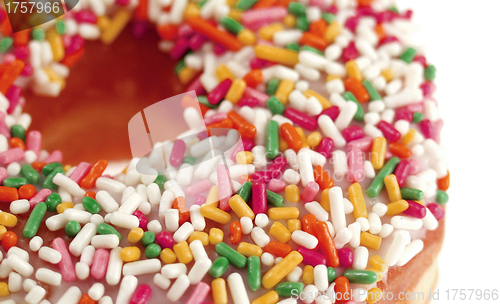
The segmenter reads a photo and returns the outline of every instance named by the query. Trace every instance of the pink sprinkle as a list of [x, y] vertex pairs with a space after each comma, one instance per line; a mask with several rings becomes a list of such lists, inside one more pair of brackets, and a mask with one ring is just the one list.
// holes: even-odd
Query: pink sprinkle
[[238, 102], [238, 106], [240, 107], [247, 106], [252, 107], [252, 108], [260, 105], [260, 101], [258, 99], [251, 97], [247, 97], [243, 96]]
[[429, 210], [434, 216], [437, 220], [441, 220], [444, 216], [445, 212], [444, 211], [440, 206], [435, 203], [431, 203], [427, 205], [427, 207]]
[[145, 231], [147, 230], [148, 219], [147, 218], [141, 211], [137, 210], [132, 214], [135, 216], [139, 219], [139, 227]]
[[285, 158], [280, 156], [277, 156], [269, 166], [268, 169], [269, 172], [271, 172], [271, 178], [279, 178], [283, 172], [287, 164], [287, 162]]
[[422, 64], [425, 68], [427, 66], [426, 59], [426, 57], [422, 55], [418, 55], [416, 56], [415, 56], [413, 60], [414, 62], [418, 62]]
[[8, 175], [7, 171], [5, 167], [0, 167], [0, 182], [1, 184], [3, 180], [8, 177]]
[[63, 153], [59, 150], [55, 150], [43, 161], [46, 163], [57, 162], [61, 162], [62, 164], [63, 158]]
[[167, 248], [172, 248], [174, 244], [175, 243], [172, 235], [167, 231], [162, 231], [156, 235], [156, 241], [158, 244], [162, 249]]
[[393, 158], [393, 155], [388, 148], [385, 153], [385, 157], [384, 155], [385, 160], [387, 160], [391, 158], [392, 156]]
[[422, 205], [416, 202], [411, 200], [407, 200], [407, 201], [409, 205], [408, 209], [406, 209], [403, 213], [409, 216], [420, 219], [424, 218], [426, 214], [426, 208]]
[[229, 210], [229, 200], [233, 193], [230, 176], [228, 171], [226, 167], [222, 164], [217, 167], [217, 178], [219, 194], [219, 208], [224, 211]]
[[286, 186], [286, 182], [282, 180], [278, 179], [271, 179], [268, 185], [268, 189], [273, 192], [280, 192], [285, 190]]
[[206, 202], [206, 197], [205, 197], [201, 195], [197, 195], [194, 201], [195, 206], [196, 205], [200, 205], [200, 206]]
[[253, 69], [258, 69], [263, 68], [266, 62], [266, 60], [255, 57], [250, 60], [250, 68]]
[[61, 254], [62, 258], [58, 265], [60, 272], [64, 281], [68, 282], [72, 282], [77, 278], [75, 268], [73, 264], [72, 259], [66, 245], [65, 241], [61, 238], [57, 237], [52, 242], [52, 247]]
[[175, 60], [181, 59], [182, 56], [188, 51], [189, 47], [189, 41], [185, 38], [178, 38], [174, 46], [171, 50], [170, 52], [170, 56]]
[[267, 211], [267, 197], [266, 186], [264, 182], [260, 181], [257, 181], [252, 184], [252, 208], [255, 214], [264, 213], [264, 215]]
[[194, 36], [195, 32], [188, 24], [184, 23], [185, 24], [181, 24], [178, 28], [178, 33], [179, 37], [184, 38], [190, 38], [193, 34]]
[[77, 166], [75, 170], [73, 171], [69, 177], [72, 180], [79, 184], [82, 179], [88, 174], [92, 166], [90, 163], [84, 162], [80, 162]]
[[331, 6], [327, 8], [327, 11], [333, 14], [337, 14], [338, 10], [338, 9], [335, 5], [331, 5]]
[[257, 9], [246, 10], [242, 15], [242, 24], [247, 28], [254, 31], [258, 30], [261, 27], [271, 23], [281, 21], [287, 14], [287, 9], [284, 7], [276, 6], [276, 7]]
[[262, 171], [257, 171], [252, 174], [251, 178], [253, 182], [261, 181], [266, 183], [270, 181], [272, 179], [271, 175], [273, 174], [269, 171], [266, 170]]
[[26, 63], [24, 68], [21, 74], [23, 76], [31, 76], [33, 74], [34, 70], [33, 66], [29, 63]]
[[301, 194], [301, 198], [305, 203], [313, 201], [317, 195], [320, 189], [319, 184], [314, 181], [310, 181], [306, 186], [302, 192]]
[[302, 112], [294, 108], [287, 108], [285, 111], [284, 116], [291, 120], [296, 124], [300, 126], [305, 129], [312, 131], [316, 128], [317, 124], [317, 121], [313, 118]]
[[227, 118], [227, 113], [218, 113], [214, 114], [204, 118], [204, 123], [207, 125], [214, 124], [212, 123], [217, 123]]
[[411, 159], [410, 161], [409, 159], [410, 165], [409, 175], [414, 175], [419, 173], [421, 169], [421, 165], [419, 160], [417, 159]]
[[16, 85], [11, 85], [7, 92], [5, 96], [9, 101], [9, 107], [7, 111], [8, 114], [11, 114], [19, 103], [19, 98], [20, 98], [22, 94], [22, 88]]
[[46, 198], [52, 193], [51, 190], [45, 188], [43, 189], [42, 189], [38, 192], [29, 200], [30, 204], [30, 208], [32, 208], [37, 204], [41, 202], [45, 201]]
[[384, 37], [381, 41], [380, 39], [379, 46], [390, 43], [394, 42], [398, 42], [400, 40], [396, 37], [392, 36], [388, 36]]
[[299, 247], [297, 251], [302, 255], [303, 259], [303, 263], [314, 267], [318, 265], [326, 265], [326, 259], [323, 255], [316, 251], [303, 247]]
[[391, 142], [395, 142], [399, 140], [401, 136], [400, 132], [395, 129], [392, 125], [383, 120], [382, 120], [377, 124], [377, 128], [381, 130], [384, 136], [385, 137]]
[[255, 145], [255, 143], [251, 140], [246, 138], [245, 137], [242, 141], [244, 148], [245, 151], [251, 151]]
[[219, 44], [215, 44], [213, 48], [213, 50], [214, 54], [218, 57], [222, 56], [227, 50], [225, 47]]
[[24, 152], [22, 148], [13, 148], [15, 149], [10, 149], [4, 152], [0, 153], [0, 164], [5, 165], [21, 160], [24, 158]]
[[69, 44], [66, 48], [66, 52], [68, 55], [74, 53], [79, 50], [84, 46], [85, 42], [85, 40], [81, 37], [79, 35], [75, 35], [69, 40]]
[[173, 146], [171, 154], [169, 161], [171, 165], [175, 167], [179, 167], [182, 163], [185, 151], [186, 151], [186, 145], [184, 141], [182, 140], [175, 140]]
[[242, 141], [238, 140], [238, 141], [235, 148], [234, 149], [231, 153], [230, 158], [232, 161], [236, 162], [236, 157], [237, 153], [245, 151], [244, 149], [244, 145], [243, 145]]
[[191, 82], [187, 89], [188, 93], [190, 91], [196, 91], [194, 92], [198, 95], [205, 95], [206, 93], [206, 92], [203, 86], [200, 81], [199, 77], [197, 78]]
[[90, 271], [91, 276], [97, 280], [99, 280], [103, 279], [106, 273], [110, 253], [105, 249], [104, 248], [100, 248], [95, 251], [94, 257]]
[[317, 152], [324, 156], [328, 159], [330, 159], [332, 155], [332, 153], [334, 149], [334, 142], [331, 138], [327, 137], [324, 137], [320, 142], [317, 149]]
[[26, 150], [31, 150], [35, 152], [38, 157], [41, 149], [42, 138], [42, 134], [38, 131], [34, 130], [36, 131], [32, 131], [28, 132], [26, 139]]
[[95, 24], [97, 21], [97, 16], [90, 10], [89, 10], [84, 9], [74, 13], [74, 18], [77, 23], [90, 23]]
[[212, 185], [211, 183], [207, 178], [189, 186], [185, 189], [185, 194], [188, 196], [195, 196], [203, 192], [210, 190], [210, 189]]
[[317, 117], [318, 119], [320, 115], [325, 115], [329, 116], [334, 122], [336, 120], [340, 112], [340, 110], [337, 106], [333, 106], [329, 108], [322, 111]]
[[29, 57], [30, 52], [28, 46], [19, 46], [15, 49], [14, 54], [18, 59], [25, 60]]
[[408, 175], [411, 174], [411, 165], [409, 161], [403, 158], [397, 166], [394, 172], [394, 174], [396, 177], [399, 187], [402, 187], [404, 184]]
[[419, 102], [417, 103], [411, 104], [405, 107], [405, 109], [409, 110], [411, 113], [418, 112], [423, 112], [423, 102]]
[[346, 48], [344, 48], [341, 58], [344, 63], [348, 62], [350, 60], [357, 59], [355, 58], [359, 57], [359, 53], [357, 50], [353, 41], [351, 41]]
[[116, 3], [121, 6], [126, 6], [130, 4], [130, 0], [116, 0]]
[[349, 151], [353, 149], [358, 149], [365, 152], [369, 150], [372, 145], [373, 139], [373, 138], [369, 136], [365, 136], [365, 137], [355, 140], [352, 141], [347, 144], [347, 150]]
[[144, 37], [148, 29], [149, 24], [146, 21], [142, 20], [136, 20], [131, 23], [132, 31], [132, 33], [135, 38], [140, 38]]
[[347, 142], [351, 142], [351, 141], [363, 138], [365, 134], [364, 133], [364, 132], [359, 126], [355, 125], [344, 129], [341, 133]]
[[435, 135], [435, 131], [433, 126], [430, 120], [426, 119], [424, 120], [422, 120], [419, 124], [420, 129], [425, 138], [433, 138]]
[[197, 136], [200, 141], [204, 140], [204, 139], [208, 138], [208, 132], [204, 132], [206, 131], [198, 133], [198, 135]]
[[411, 19], [413, 14], [413, 11], [411, 10], [406, 10], [401, 16], [402, 18], [407, 19]]
[[208, 94], [207, 98], [209, 103], [215, 105], [219, 103], [223, 99], [230, 87], [232, 83], [231, 79], [226, 79], [221, 82]]
[[396, 110], [395, 115], [395, 121], [401, 120], [405, 120], [411, 122], [412, 122], [413, 118], [413, 115], [411, 111], [406, 108], [400, 108]]
[[137, 287], [129, 302], [129, 304], [146, 304], [150, 296], [152, 291], [150, 286], [146, 284], [142, 284]]
[[9, 64], [14, 62], [16, 59], [15, 55], [11, 53], [6, 53], [8, 54], [3, 55], [3, 61], [5, 64]]
[[337, 250], [340, 262], [340, 266], [345, 267], [349, 267], [352, 265], [353, 261], [353, 252], [351, 248], [347, 247], [343, 247], [343, 248]]
[[1, 124], [0, 122], [0, 134], [5, 136], [8, 139], [12, 138], [11, 137], [11, 135], [10, 128], [2, 122]]
[[351, 32], [355, 33], [357, 25], [358, 25], [359, 21], [359, 17], [358, 16], [355, 16], [348, 18], [345, 23], [345, 27], [351, 31]]
[[420, 86], [420, 87], [423, 93], [424, 97], [429, 97], [433, 95], [436, 90], [436, 86], [433, 82], [429, 81], [425, 82]]
[[211, 289], [211, 288], [208, 284], [203, 282], [199, 282], [196, 286], [191, 295], [187, 301], [186, 304], [202, 304], [202, 303], [208, 295]]
[[265, 103], [269, 98], [269, 96], [268, 95], [257, 90], [247, 86], [244, 91], [244, 97], [249, 97], [257, 99], [259, 102], [259, 106], [265, 107]]
[[359, 182], [363, 180], [364, 178], [364, 156], [362, 151], [358, 149], [354, 148], [354, 149], [348, 152], [348, 180], [351, 182]]
[[357, 9], [357, 14], [360, 16], [374, 16], [374, 12], [372, 7], [370, 6], [358, 6]]
[[195, 51], [201, 48], [204, 43], [208, 41], [208, 38], [198, 33], [195, 33], [189, 40], [189, 48], [194, 51]]
[[387, 11], [380, 12], [376, 14], [375, 15], [375, 16], [377, 23], [389, 22], [393, 20], [398, 16], [395, 12], [387, 10]]

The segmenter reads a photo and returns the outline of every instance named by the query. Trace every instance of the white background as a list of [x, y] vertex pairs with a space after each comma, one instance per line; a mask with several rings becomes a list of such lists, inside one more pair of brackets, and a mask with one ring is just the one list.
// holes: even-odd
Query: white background
[[[445, 243], [440, 258], [440, 300], [433, 302], [478, 303], [476, 300], [446, 299], [446, 289], [465, 289], [469, 288], [500, 289], [500, 274], [499, 249], [500, 197], [497, 192], [500, 188], [500, 170], [498, 153], [499, 141], [500, 79], [499, 75], [500, 65], [499, 33], [500, 27], [500, 0], [477, 0], [473, 1], [453, 0], [398, 0], [399, 8], [412, 8], [414, 13], [413, 18], [420, 28], [414, 40], [424, 43], [428, 62], [435, 65], [437, 69], [436, 83], [438, 88], [435, 96], [439, 103], [440, 111], [445, 123], [442, 134], [442, 142], [449, 150], [451, 186], [449, 190], [450, 200], [447, 206]], [[500, 303], [500, 301], [484, 301], [480, 303]]]

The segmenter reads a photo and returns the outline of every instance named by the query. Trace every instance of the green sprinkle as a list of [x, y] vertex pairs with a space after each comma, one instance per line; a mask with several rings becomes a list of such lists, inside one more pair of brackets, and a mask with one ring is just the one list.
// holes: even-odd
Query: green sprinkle
[[436, 197], [436, 203], [441, 204], [446, 204], [448, 202], [449, 198], [448, 194], [445, 192], [441, 190], [437, 190]]
[[235, 250], [225, 243], [221, 242], [220, 242], [215, 245], [215, 249], [216, 253], [220, 256], [226, 257], [231, 264], [240, 269], [244, 268], [246, 266], [247, 262], [247, 258]]
[[354, 101], [357, 105], [357, 110], [355, 115], [354, 116], [354, 120], [361, 122], [364, 120], [364, 111], [362, 107], [355, 97], [351, 92], [347, 91], [342, 94], [343, 98], [347, 101]]
[[376, 282], [378, 276], [377, 275], [374, 271], [364, 270], [347, 269], [343, 272], [342, 276], [346, 277], [352, 285], [353, 284], [372, 284]]
[[218, 278], [223, 275], [226, 270], [227, 270], [229, 263], [228, 259], [225, 257], [218, 257], [218, 258], [214, 260], [211, 267], [208, 272], [213, 278]]
[[53, 183], [53, 179], [57, 173], [65, 174], [64, 173], [64, 171], [62, 167], [57, 167], [48, 175], [47, 175], [45, 179], [42, 183], [42, 187], [45, 188], [52, 190], [56, 189], [58, 187], [57, 185]]
[[57, 210], [57, 206], [62, 203], [62, 199], [60, 195], [57, 193], [52, 193], [46, 198], [45, 202], [47, 205], [47, 207], [48, 211], [53, 212], [54, 212]]
[[323, 19], [329, 24], [335, 21], [336, 19], [335, 15], [334, 15], [331, 13], [322, 13], [322, 19]]
[[56, 31], [61, 35], [65, 34], [67, 29], [66, 27], [66, 23], [62, 20], [58, 20], [55, 25]]
[[393, 12], [397, 14], [399, 14], [399, 11], [397, 7], [395, 6], [393, 6], [388, 9], [388, 10]]
[[65, 230], [64, 228], [65, 233], [67, 236], [72, 238], [76, 236], [79, 232], [81, 229], [81, 224], [76, 221], [69, 221], [65, 226]]
[[247, 10], [251, 8], [258, 0], [241, 0], [236, 4], [236, 8], [239, 10]]
[[425, 79], [430, 81], [434, 79], [435, 77], [436, 70], [435, 66], [431, 65], [429, 65], [424, 71], [424, 77]]
[[32, 36], [34, 40], [39, 41], [43, 41], [45, 37], [45, 33], [42, 29], [38, 28], [36, 28], [32, 30]]
[[422, 190], [411, 188], [401, 188], [400, 191], [403, 199], [408, 200], [420, 201], [421, 200], [424, 198], [424, 194]]
[[252, 191], [252, 183], [248, 181], [246, 181], [238, 191], [237, 193], [244, 201], [248, 203], [250, 199]]
[[183, 158], [182, 164], [187, 164], [194, 165], [196, 160], [194, 157], [190, 156], [187, 156]]
[[409, 47], [401, 54], [400, 59], [408, 64], [412, 62], [417, 52], [415, 48]]
[[281, 207], [284, 205], [284, 201], [282, 196], [276, 193], [269, 190], [266, 190], [266, 192], [267, 202], [274, 207]]
[[266, 94], [270, 96], [275, 94], [277, 90], [280, 83], [279, 79], [273, 78], [267, 83]]
[[337, 274], [334, 268], [332, 267], [327, 267], [328, 279], [329, 283], [331, 283], [337, 278]]
[[91, 197], [83, 197], [82, 200], [82, 204], [85, 209], [86, 210], [91, 213], [93, 214], [97, 214], [101, 212], [101, 208], [102, 209], [100, 205], [96, 200]]
[[306, 13], [306, 6], [300, 3], [296, 2], [291, 2], [288, 7], [288, 12], [296, 16], [304, 16]]
[[11, 47], [13, 43], [13, 39], [10, 37], [5, 37], [0, 39], [0, 53], [4, 53]]
[[163, 189], [164, 185], [167, 180], [166, 176], [162, 174], [158, 174], [158, 175], [154, 182], [155, 183], [159, 186], [160, 189]]
[[275, 288], [275, 292], [281, 297], [283, 297], [287, 298], [301, 294], [303, 290], [304, 284], [299, 282], [283, 282], [278, 284]]
[[22, 232], [23, 237], [27, 238], [31, 238], [35, 236], [38, 230], [47, 210], [47, 206], [44, 202], [40, 202], [35, 205], [28, 219], [25, 224], [24, 228]]
[[298, 29], [304, 32], [309, 30], [309, 21], [308, 21], [306, 16], [300, 16], [296, 18], [298, 19], [297, 20], [296, 25], [297, 29]]
[[414, 112], [413, 114], [413, 118], [412, 122], [416, 124], [417, 124], [423, 120], [423, 114], [420, 112]]
[[26, 178], [16, 177], [10, 177], [12, 178], [7, 178], [3, 180], [2, 185], [8, 187], [15, 188], [19, 188], [24, 185], [28, 184], [28, 182]]
[[176, 75], [178, 75], [182, 69], [186, 66], [185, 63], [184, 59], [183, 59], [179, 61], [175, 67], [175, 71]]
[[260, 258], [256, 256], [250, 256], [248, 259], [247, 268], [247, 272], [248, 282], [249, 288], [253, 291], [257, 291], [261, 286], [261, 271]]
[[285, 49], [294, 51], [298, 52], [299, 50], [299, 45], [296, 43], [290, 43], [286, 45], [285, 48]]
[[155, 235], [154, 233], [150, 231], [145, 231], [143, 235], [140, 241], [141, 241], [141, 244], [146, 247], [150, 244], [154, 243], [155, 241]]
[[34, 185], [38, 183], [40, 179], [40, 174], [29, 164], [23, 164], [21, 167], [21, 175], [27, 180], [29, 184], [33, 184]]
[[14, 137], [20, 138], [21, 140], [25, 141], [25, 137], [26, 133], [24, 128], [20, 125], [17, 124], [12, 126], [10, 132], [11, 130], [11, 136]]
[[370, 97], [370, 101], [378, 100], [382, 100], [382, 99], [378, 92], [373, 86], [369, 80], [364, 80], [362, 83], [364, 87], [367, 91]]
[[150, 259], [155, 258], [157, 258], [160, 254], [162, 249], [161, 248], [158, 244], [152, 243], [147, 246], [145, 250], [145, 256]]
[[301, 47], [301, 50], [304, 51], [308, 51], [312, 52], [321, 56], [324, 56], [324, 53], [319, 50], [315, 48], [310, 46], [305, 45]]
[[226, 16], [222, 16], [224, 17], [220, 18], [219, 23], [227, 30], [232, 33], [236, 35], [245, 28], [237, 21], [232, 18]]
[[267, 107], [274, 115], [278, 114], [282, 116], [285, 110], [285, 107], [275, 96], [271, 96], [265, 103]]
[[59, 162], [51, 162], [53, 163], [46, 164], [42, 169], [42, 173], [44, 176], [48, 176], [53, 170], [59, 167], [63, 168], [62, 167], [62, 164]]
[[208, 100], [206, 96], [202, 95], [203, 96], [198, 96], [198, 99], [199, 103], [200, 103], [210, 108], [215, 108], [219, 105], [214, 105], [208, 102]]
[[399, 164], [400, 160], [398, 157], [391, 157], [379, 171], [368, 188], [367, 187], [366, 193], [368, 197], [373, 198], [377, 197], [380, 192], [384, 186], [384, 178], [389, 175], [392, 174], [398, 164]]
[[114, 234], [118, 236], [118, 237], [121, 242], [122, 236], [122, 235], [112, 226], [108, 224], [104, 223], [100, 223], [96, 228], [97, 234], [104, 235]]
[[201, 9], [209, 0], [203, 0], [199, 2], [198, 5]]
[[279, 126], [277, 122], [273, 120], [270, 120], [267, 125], [266, 128], [266, 145], [265, 143], [266, 149], [266, 157], [271, 160], [276, 158], [279, 154]]

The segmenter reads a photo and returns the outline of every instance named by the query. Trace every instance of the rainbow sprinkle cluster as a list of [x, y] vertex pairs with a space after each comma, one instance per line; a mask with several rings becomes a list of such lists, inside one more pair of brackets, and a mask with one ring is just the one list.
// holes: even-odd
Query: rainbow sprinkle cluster
[[[399, 12], [391, 0], [308, 0], [297, 2], [286, 0], [165, 0], [119, 0], [115, 1], [83, 0], [63, 18], [12, 35], [5, 11], [0, 10], [0, 200], [4, 211], [0, 212], [0, 296], [31, 304], [122, 303], [139, 304], [167, 299], [168, 303], [226, 303], [251, 304], [332, 303], [330, 299], [310, 297], [318, 294], [335, 294], [339, 303], [376, 303], [383, 294], [377, 283], [386, 279], [389, 268], [403, 266], [423, 250], [426, 231], [435, 230], [444, 214], [449, 178], [445, 152], [438, 143], [442, 122], [433, 96], [435, 69], [408, 37], [413, 30], [411, 11]], [[207, 143], [228, 140], [230, 133], [187, 141], [179, 139], [164, 147], [169, 168], [181, 168], [177, 173], [144, 174], [135, 158], [120, 175], [106, 176], [107, 161], [64, 166], [62, 152], [41, 150], [41, 133], [30, 129], [31, 117], [23, 112], [22, 89], [29, 86], [37, 93], [56, 97], [63, 88], [70, 68], [84, 53], [84, 40], [98, 39], [110, 44], [130, 21], [137, 36], [143, 32], [148, 21], [156, 24], [160, 39], [159, 48], [179, 61], [176, 72], [181, 82], [197, 93], [201, 112], [186, 107], [184, 117], [195, 132], [198, 127], [235, 129], [241, 140], [224, 164], [212, 161], [194, 165], [193, 153], [205, 158]], [[147, 161], [156, 169], [153, 155]], [[17, 302], [0, 298], [2, 304]]]

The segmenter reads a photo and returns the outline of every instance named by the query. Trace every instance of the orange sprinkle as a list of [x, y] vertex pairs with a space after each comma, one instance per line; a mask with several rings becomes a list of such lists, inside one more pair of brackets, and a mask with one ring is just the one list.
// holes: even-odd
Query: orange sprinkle
[[25, 62], [21, 60], [17, 59], [8, 66], [0, 77], [0, 92], [4, 94], [5, 95], [10, 87], [22, 72], [24, 70], [25, 66]]
[[318, 49], [323, 50], [328, 46], [328, 43], [321, 37], [317, 36], [314, 34], [310, 32], [304, 32], [303, 36], [301, 38], [299, 43], [302, 45], [307, 45]]
[[96, 198], [96, 193], [94, 191], [90, 190], [86, 192], [84, 196], [86, 197], [90, 197], [94, 199]]
[[319, 20], [312, 22], [311, 23], [309, 27], [309, 31], [313, 34], [320, 37], [323, 37], [324, 33], [325, 32], [328, 25], [328, 23], [323, 19], [319, 19]]
[[286, 142], [288, 146], [296, 152], [298, 152], [302, 147], [302, 140], [296, 129], [289, 123], [283, 123], [280, 128], [281, 135], [282, 137]]
[[360, 103], [364, 103], [369, 101], [370, 97], [368, 93], [362, 84], [359, 80], [353, 77], [348, 77], [344, 82], [345, 90], [350, 91], [356, 98]]
[[9, 146], [12, 148], [22, 148], [20, 149], [25, 150], [25, 145], [23, 140], [17, 137], [11, 137], [13, 138], [9, 139]]
[[138, 0], [138, 3], [136, 8], [135, 9], [135, 18], [139, 19], [140, 20], [146, 20], [148, 16], [148, 8], [149, 0]]
[[34, 162], [33, 161], [32, 166], [36, 171], [41, 171], [46, 164], [45, 162]]
[[385, 34], [382, 24], [377, 24], [375, 28], [375, 32], [377, 35], [379, 40], [381, 40], [385, 38]]
[[84, 54], [84, 48], [82, 47], [77, 51], [71, 54], [65, 54], [65, 56], [61, 61], [61, 63], [69, 67], [73, 66]]
[[241, 242], [242, 236], [242, 228], [240, 222], [241, 221], [236, 220], [230, 223], [230, 240], [231, 244], [237, 244]]
[[274, 6], [278, 3], [279, 0], [258, 0], [252, 7], [252, 9], [267, 8]]
[[314, 227], [317, 220], [313, 214], [306, 214], [308, 215], [303, 216], [301, 220], [302, 228], [303, 231], [308, 233], [312, 235], [315, 235]]
[[99, 160], [92, 166], [88, 174], [84, 177], [80, 183], [80, 186], [85, 189], [90, 189], [94, 187], [95, 185], [96, 180], [101, 176], [103, 172], [106, 168], [108, 164], [107, 160]]
[[391, 142], [388, 146], [389, 150], [392, 154], [401, 158], [407, 158], [411, 156], [411, 154], [412, 154], [410, 149], [404, 145], [400, 143], [395, 142]]
[[447, 171], [447, 175], [444, 177], [437, 180], [437, 185], [439, 190], [445, 191], [448, 190], [450, 183], [450, 176], [449, 171]]
[[14, 45], [17, 46], [23, 46], [27, 45], [30, 40], [30, 35], [31, 31], [29, 30], [22, 30], [24, 31], [17, 32], [12, 34], [13, 39], [14, 41]]
[[78, 303], [79, 304], [94, 304], [97, 302], [95, 301], [91, 298], [90, 297], [88, 294], [84, 294]]
[[359, 6], [370, 6], [372, 4], [373, 0], [357, 0]]
[[12, 231], [8, 231], [4, 233], [1, 240], [2, 246], [3, 247], [5, 251], [7, 251], [12, 247], [17, 245], [18, 238], [17, 234]]
[[332, 188], [334, 185], [334, 181], [324, 169], [319, 165], [317, 166], [316, 166], [313, 172], [315, 181], [317, 182], [321, 189], [325, 189]]
[[21, 186], [18, 191], [19, 195], [19, 199], [31, 199], [37, 192], [37, 190], [35, 186], [31, 184], [28, 184]]
[[10, 203], [11, 202], [19, 199], [19, 197], [17, 189], [15, 188], [3, 186], [0, 186], [0, 202]]
[[243, 45], [236, 37], [229, 33], [225, 31], [220, 30], [215, 26], [203, 19], [199, 17], [189, 17], [186, 21], [191, 27], [194, 30], [206, 36], [211, 40], [222, 45], [226, 48], [231, 51], [239, 51]]
[[264, 247], [264, 251], [270, 253], [275, 256], [280, 257], [285, 257], [291, 252], [292, 248], [290, 245], [282, 243], [275, 241], [271, 241], [269, 244]]
[[185, 202], [184, 197], [180, 196], [176, 198], [173, 203], [172, 206], [173, 209], [177, 209], [179, 212], [179, 226], [183, 224], [190, 218], [190, 214], [189, 209], [185, 206]]
[[157, 27], [157, 31], [161, 38], [165, 40], [173, 40], [177, 37], [178, 33], [178, 28], [176, 25], [168, 24], [164, 24]]
[[260, 69], [253, 69], [243, 77], [243, 80], [246, 82], [247, 86], [254, 88], [263, 81], [263, 77], [262, 73]]

